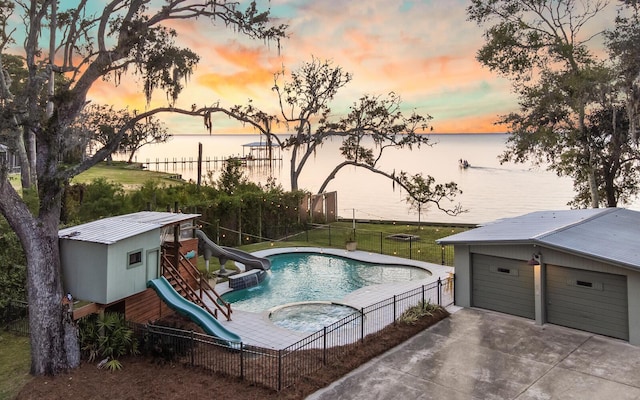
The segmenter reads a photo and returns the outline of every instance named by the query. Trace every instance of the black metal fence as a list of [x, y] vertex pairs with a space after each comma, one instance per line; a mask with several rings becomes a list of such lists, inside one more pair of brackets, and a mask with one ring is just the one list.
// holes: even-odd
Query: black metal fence
[[18, 335], [29, 336], [28, 306], [28, 303], [21, 301], [11, 300], [6, 306], [0, 310], [0, 318], [1, 326], [8, 331]]
[[[155, 325], [131, 324], [137, 335], [146, 354], [167, 362], [177, 362], [209, 371], [213, 374], [222, 374], [238, 377], [250, 383], [280, 390], [290, 386], [303, 377], [311, 374], [335, 360], [344, 359], [359, 346], [366, 345], [365, 338], [398, 321], [406, 310], [420, 304], [435, 304], [445, 307], [453, 304], [453, 290], [454, 278], [452, 276], [428, 285], [424, 285], [363, 308], [356, 312], [283, 349], [270, 349], [238, 343], [221, 342], [218, 338], [190, 331]], [[12, 301], [3, 311], [2, 322], [6, 329], [16, 334], [29, 335], [28, 306], [23, 302]]]
[[292, 385], [304, 376], [308, 376], [333, 361], [345, 358], [359, 346], [365, 345], [365, 338], [398, 321], [404, 312], [410, 308], [422, 304], [437, 304], [445, 307], [453, 303], [453, 276], [429, 285], [425, 285], [369, 306], [336, 322], [284, 349], [269, 349], [238, 343], [223, 343], [218, 339], [210, 336], [188, 331], [154, 325], [136, 325], [135, 329], [143, 342], [142, 348], [152, 356], [172, 362], [179, 362], [215, 373], [238, 377], [252, 384], [257, 384], [277, 390], [283, 389]]
[[[360, 250], [444, 265], [453, 266], [454, 258], [454, 246], [444, 246], [436, 243], [423, 240], [418, 235], [391, 234], [387, 232], [359, 229], [355, 229], [337, 226], [316, 224], [308, 226], [305, 230], [297, 232], [288, 232], [277, 242], [305, 242], [317, 247], [334, 247], [345, 248], [347, 242], [356, 242], [356, 248]], [[218, 226], [217, 240], [231, 242], [233, 246], [244, 245], [264, 241], [276, 241], [259, 237]]]

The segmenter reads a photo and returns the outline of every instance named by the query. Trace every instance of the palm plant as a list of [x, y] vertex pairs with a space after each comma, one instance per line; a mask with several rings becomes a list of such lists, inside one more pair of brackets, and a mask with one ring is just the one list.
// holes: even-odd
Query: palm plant
[[94, 316], [83, 319], [80, 325], [80, 336], [81, 350], [90, 362], [94, 361], [99, 357], [104, 357], [104, 361], [99, 364], [110, 370], [118, 370], [122, 368], [122, 365], [118, 359], [126, 355], [135, 355], [139, 353], [138, 348], [138, 343], [134, 336], [133, 330], [128, 327], [123, 315], [115, 312], [109, 312], [101, 316]]

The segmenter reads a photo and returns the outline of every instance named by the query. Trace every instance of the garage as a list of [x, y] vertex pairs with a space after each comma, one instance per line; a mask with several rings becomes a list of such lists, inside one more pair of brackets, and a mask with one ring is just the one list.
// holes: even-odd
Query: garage
[[547, 265], [546, 293], [547, 321], [551, 323], [613, 337], [628, 340], [629, 336], [628, 315], [627, 284], [626, 276], [569, 268], [553, 265]]
[[640, 212], [621, 208], [600, 208], [533, 212], [528, 214], [494, 221], [438, 240], [439, 245], [454, 245], [455, 259], [455, 305], [463, 307], [477, 307], [533, 319], [537, 325], [553, 324], [629, 341], [631, 344], [640, 346], [640, 236], [637, 231], [640, 226]]
[[473, 277], [473, 292], [472, 296], [473, 306], [533, 319], [535, 318], [534, 287], [533, 268], [524, 261], [474, 254], [472, 263], [473, 267], [472, 273]]

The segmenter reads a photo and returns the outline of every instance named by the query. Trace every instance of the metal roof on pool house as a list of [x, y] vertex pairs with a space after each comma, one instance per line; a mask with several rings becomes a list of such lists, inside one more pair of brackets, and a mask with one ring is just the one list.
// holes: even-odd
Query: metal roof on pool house
[[67, 228], [60, 230], [58, 235], [60, 239], [66, 239], [105, 244], [112, 244], [125, 239], [166, 226], [197, 218], [201, 214], [190, 214], [144, 211], [136, 213], [110, 217]]
[[640, 212], [619, 208], [600, 208], [598, 209], [588, 209], [533, 212], [522, 216], [494, 221], [483, 226], [438, 240], [438, 244], [467, 245], [534, 244], [621, 265], [635, 269], [640, 269]]

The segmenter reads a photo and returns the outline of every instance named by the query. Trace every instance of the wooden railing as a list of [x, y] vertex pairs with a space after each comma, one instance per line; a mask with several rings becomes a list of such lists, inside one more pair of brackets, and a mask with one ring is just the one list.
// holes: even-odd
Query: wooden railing
[[180, 260], [181, 265], [184, 267], [188, 274], [199, 282], [199, 290], [201, 299], [204, 296], [208, 297], [220, 312], [230, 321], [232, 312], [230, 304], [222, 299], [219, 293], [209, 284], [208, 280], [204, 278], [202, 274], [194, 264], [183, 255]]
[[180, 273], [178, 269], [171, 261], [170, 257], [163, 256], [163, 274], [180, 295], [184, 297], [188, 300], [201, 306], [209, 312], [213, 314], [211, 311], [197, 294], [197, 293], [189, 284]]
[[[232, 312], [231, 305], [222, 299], [221, 297], [202, 275], [198, 269], [185, 257], [181, 254], [179, 258], [179, 262], [183, 269], [194, 282], [198, 282], [198, 290], [191, 287], [180, 273], [177, 266], [173, 265], [169, 257], [163, 254], [163, 265], [164, 263], [163, 273], [167, 278], [171, 277], [176, 282], [186, 295], [188, 299], [203, 307], [217, 319], [219, 310], [225, 318], [230, 321]], [[203, 300], [206, 296], [216, 308], [212, 311]]]

